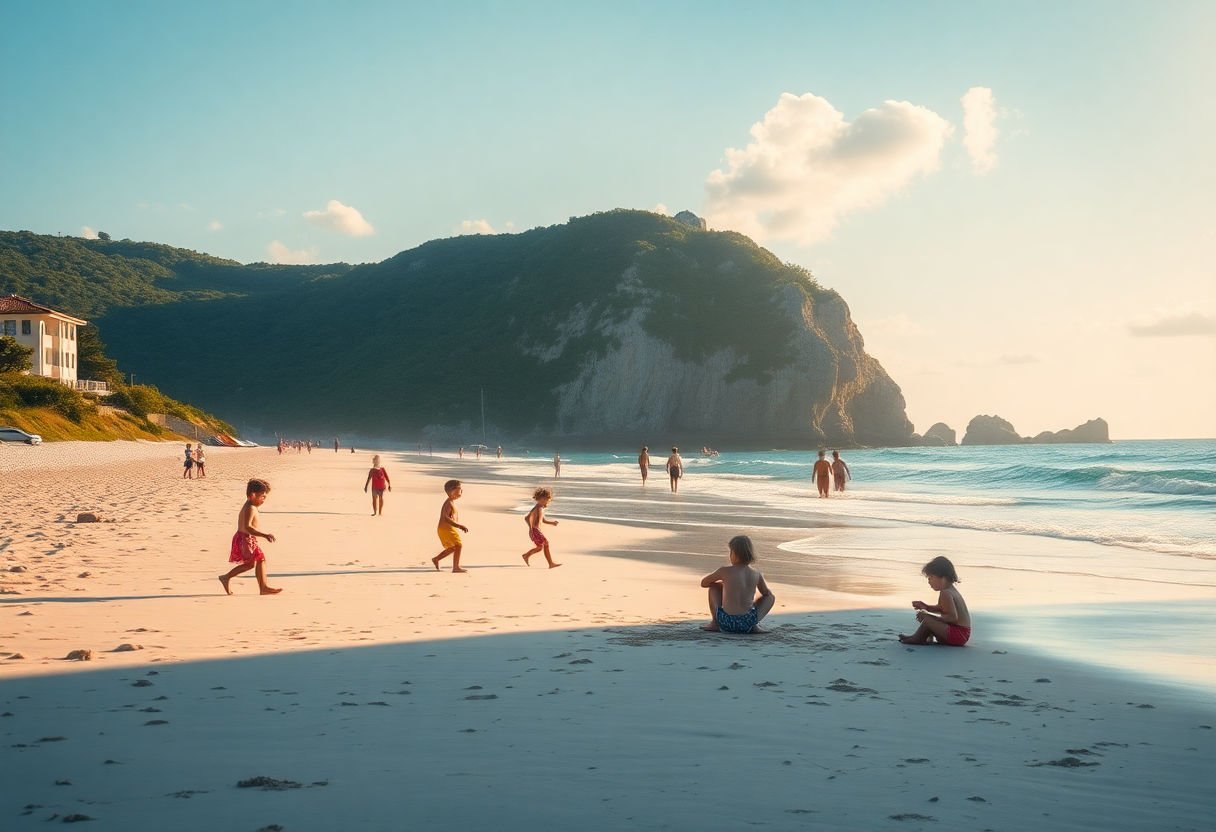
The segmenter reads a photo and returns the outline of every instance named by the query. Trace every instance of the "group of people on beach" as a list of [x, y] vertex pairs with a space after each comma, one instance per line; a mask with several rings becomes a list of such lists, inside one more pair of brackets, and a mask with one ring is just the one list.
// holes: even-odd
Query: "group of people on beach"
[[[701, 629], [729, 633], [763, 633], [759, 623], [773, 610], [776, 599], [757, 567], [754, 546], [748, 535], [737, 535], [728, 541], [728, 563], [702, 578], [701, 587], [707, 589], [710, 619]], [[910, 645], [936, 643], [963, 647], [971, 636], [971, 621], [968, 608], [956, 585], [960, 580], [950, 559], [938, 556], [921, 568], [931, 588], [939, 594], [935, 605], [913, 600], [918, 626], [911, 634], [899, 635], [899, 642]], [[259, 508], [267, 501], [271, 488], [267, 480], [254, 478], [247, 482], [246, 500], [238, 516], [238, 527], [231, 541], [229, 562], [237, 564], [218, 578], [227, 594], [231, 595], [231, 579], [253, 569], [261, 595], [273, 595], [282, 591], [266, 582], [265, 555], [258, 542], [259, 538], [274, 543], [275, 536], [259, 528]], [[467, 526], [461, 523], [456, 503], [463, 495], [463, 483], [455, 478], [444, 482], [445, 497], [438, 516], [437, 533], [442, 549], [430, 560], [437, 572], [443, 560], [452, 556], [451, 573], [467, 573], [460, 563]], [[562, 565], [554, 561], [543, 525], [557, 526], [559, 521], [546, 518], [545, 512], [553, 500], [553, 490], [544, 486], [533, 491], [534, 504], [524, 518], [532, 547], [520, 557], [529, 566], [531, 557], [542, 551], [550, 569]], [[373, 516], [382, 515], [385, 489], [391, 491], [391, 480], [378, 455], [374, 455], [364, 485], [364, 493], [371, 487]], [[839, 491], [849, 474], [847, 466], [834, 451], [835, 462], [829, 466], [820, 450], [815, 472], [821, 496], [826, 496], [826, 485], [819, 473], [821, 463], [834, 475], [836, 465], [843, 466], [843, 476], [836, 473]], [[674, 493], [684, 465], [675, 446], [666, 464]], [[644, 483], [650, 466], [647, 446], [643, 446], [638, 460]]]
[[816, 483], [819, 498], [828, 498], [833, 483], [837, 492], [845, 492], [846, 483], [851, 477], [851, 472], [837, 450], [832, 451], [833, 461], [829, 463], [825, 458], [826, 454], [825, 450], [818, 450], [818, 458], [813, 467], [812, 474]]
[[206, 478], [206, 460], [204, 446], [200, 441], [195, 448], [192, 442], [185, 445], [185, 450], [183, 478], [195, 478], [195, 471], [197, 468], [197, 478]]

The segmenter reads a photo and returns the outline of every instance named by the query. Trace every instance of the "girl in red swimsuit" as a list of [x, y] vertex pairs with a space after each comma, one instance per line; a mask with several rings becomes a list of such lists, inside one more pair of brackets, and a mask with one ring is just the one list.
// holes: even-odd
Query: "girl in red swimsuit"
[[364, 488], [365, 494], [370, 484], [372, 491], [372, 516], [382, 515], [385, 489], [391, 491], [391, 483], [386, 470], [380, 465], [380, 455], [374, 455], [372, 459], [372, 467], [369, 471]]

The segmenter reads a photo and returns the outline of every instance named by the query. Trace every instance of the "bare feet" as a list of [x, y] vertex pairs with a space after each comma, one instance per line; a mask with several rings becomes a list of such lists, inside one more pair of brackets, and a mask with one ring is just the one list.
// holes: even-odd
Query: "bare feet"
[[434, 566], [436, 571], [440, 571], [439, 562], [439, 558], [438, 556], [431, 559], [431, 561]]
[[221, 583], [227, 595], [231, 595], [233, 594], [229, 586], [229, 577], [226, 575], [222, 575], [218, 578]]
[[260, 588], [260, 595], [269, 595], [278, 594], [282, 592], [282, 588], [274, 588], [268, 586]]
[[549, 566], [550, 569], [559, 567], [562, 565], [559, 563], [550, 563]]
[[715, 622], [711, 622], [701, 626], [701, 629], [710, 632], [720, 632], [720, 626]]
[[526, 553], [521, 556], [527, 566], [530, 566], [530, 560], [531, 553]]
[[451, 571], [453, 572], [451, 573], [463, 573], [467, 572], [467, 570], [463, 568], [457, 567], [453, 567]]
[[917, 640], [911, 635], [900, 634], [898, 637], [899, 641], [904, 644], [925, 644], [925, 641]]
[[769, 631], [760, 627], [757, 625], [747, 632], [750, 634], [767, 634]]

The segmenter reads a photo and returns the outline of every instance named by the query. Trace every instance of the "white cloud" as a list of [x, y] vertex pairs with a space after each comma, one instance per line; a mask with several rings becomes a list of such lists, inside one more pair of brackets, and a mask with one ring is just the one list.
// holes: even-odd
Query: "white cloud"
[[784, 92], [775, 106], [750, 130], [753, 140], [745, 149], [727, 148], [725, 169], [712, 171], [707, 180], [707, 219], [712, 227], [734, 229], [760, 240], [783, 240], [809, 245], [829, 238], [845, 215], [879, 206], [918, 176], [938, 170], [943, 146], [954, 127], [932, 110], [906, 102], [889, 100], [860, 114], [851, 124], [826, 100], [809, 93], [799, 96]]
[[1128, 324], [1127, 330], [1135, 337], [1176, 337], [1199, 336], [1216, 336], [1216, 317], [1198, 312], [1163, 315], [1152, 321]]
[[218, 231], [223, 228], [223, 224], [218, 220], [212, 219], [208, 224], [208, 229], [212, 231]]
[[316, 248], [312, 248], [300, 250], [292, 250], [278, 240], [273, 240], [267, 247], [267, 252], [270, 258], [270, 262], [278, 264], [290, 264], [295, 265], [315, 263], [318, 252]]
[[81, 227], [81, 236], [87, 239], [98, 239], [98, 231], [89, 226], [86, 225]]
[[979, 175], [986, 174], [994, 168], [997, 162], [995, 148], [999, 132], [996, 126], [997, 111], [992, 90], [986, 87], [972, 87], [962, 97], [964, 135], [963, 143], [972, 162], [972, 170]]
[[324, 211], [306, 211], [303, 216], [313, 224], [351, 236], [368, 236], [375, 233], [374, 228], [355, 207], [345, 205], [337, 200], [329, 200]]
[[463, 220], [458, 230], [458, 234], [462, 235], [479, 234], [495, 234], [496, 232], [490, 223], [484, 219], [479, 219], [475, 220]]
[[671, 215], [669, 208], [665, 204], [660, 202], [655, 205], [651, 208], [651, 212], [667, 216]]

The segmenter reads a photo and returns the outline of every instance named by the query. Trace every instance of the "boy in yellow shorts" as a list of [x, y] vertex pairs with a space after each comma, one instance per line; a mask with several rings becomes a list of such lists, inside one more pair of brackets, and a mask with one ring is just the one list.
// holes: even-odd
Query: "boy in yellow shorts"
[[453, 556], [452, 573], [463, 573], [467, 571], [459, 566], [462, 547], [461, 531], [468, 533], [469, 529], [458, 522], [458, 513], [453, 503], [462, 496], [462, 483], [458, 480], [448, 480], [444, 486], [447, 497], [442, 506], [438, 522], [437, 532], [440, 542], [445, 548], [431, 560], [438, 572], [439, 562], [449, 554]]

